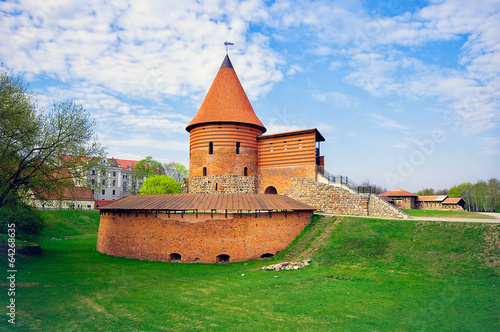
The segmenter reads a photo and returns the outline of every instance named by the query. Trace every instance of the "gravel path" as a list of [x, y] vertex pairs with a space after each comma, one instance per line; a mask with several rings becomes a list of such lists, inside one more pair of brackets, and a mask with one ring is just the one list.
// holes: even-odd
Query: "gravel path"
[[429, 217], [410, 217], [411, 220], [437, 221], [459, 222], [466, 222], [487, 223], [500, 223], [500, 214], [498, 213], [479, 213], [481, 214], [490, 216], [494, 218], [495, 219], [485, 219], [463, 218], [451, 218]]
[[[434, 221], [457, 222], [464, 222], [487, 223], [500, 223], [500, 213], [479, 213], [492, 217], [492, 219], [486, 219], [464, 218], [453, 218], [431, 217], [416, 217], [412, 216], [408, 219], [384, 218], [380, 218], [383, 219], [406, 220], [413, 220]], [[348, 217], [352, 215], [328, 214], [327, 214], [317, 213], [326, 217], [341, 216]], [[373, 217], [357, 216], [355, 217], [368, 218], [375, 218]]]

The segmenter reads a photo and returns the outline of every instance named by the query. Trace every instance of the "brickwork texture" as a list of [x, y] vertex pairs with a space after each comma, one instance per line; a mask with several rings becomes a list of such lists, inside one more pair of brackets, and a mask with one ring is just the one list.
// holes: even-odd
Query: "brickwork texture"
[[227, 255], [230, 261], [241, 261], [259, 259], [265, 254], [274, 254], [286, 248], [291, 241], [297, 236], [310, 221], [311, 212], [290, 212], [260, 213], [226, 214], [197, 214], [180, 214], [152, 213], [131, 213], [105, 212], [101, 211], [99, 233], [97, 247], [98, 251], [109, 255], [149, 260], [169, 261], [173, 259], [183, 262], [197, 262], [214, 263], [218, 261], [217, 257], [221, 255]]

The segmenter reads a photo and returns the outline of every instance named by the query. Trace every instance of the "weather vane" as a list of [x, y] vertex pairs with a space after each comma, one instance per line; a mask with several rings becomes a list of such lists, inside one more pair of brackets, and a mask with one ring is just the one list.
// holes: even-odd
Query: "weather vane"
[[228, 47], [229, 45], [233, 45], [235, 44], [227, 41], [224, 42], [224, 43], [226, 51], [226, 55], [228, 52]]

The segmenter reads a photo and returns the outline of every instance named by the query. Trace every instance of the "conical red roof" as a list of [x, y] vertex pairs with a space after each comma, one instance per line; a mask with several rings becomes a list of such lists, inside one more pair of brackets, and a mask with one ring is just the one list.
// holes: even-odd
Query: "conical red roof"
[[229, 58], [227, 54], [198, 112], [185, 129], [189, 132], [196, 126], [201, 124], [212, 123], [219, 123], [224, 122], [249, 124], [259, 128], [264, 133], [266, 129], [256, 115], [247, 97], [232, 65]]

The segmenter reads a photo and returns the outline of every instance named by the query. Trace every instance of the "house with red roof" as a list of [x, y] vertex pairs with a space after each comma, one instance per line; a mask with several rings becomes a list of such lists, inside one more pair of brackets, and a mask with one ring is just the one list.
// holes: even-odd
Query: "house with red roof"
[[418, 197], [419, 196], [399, 188], [398, 188], [379, 194], [380, 197], [388, 198], [392, 199], [393, 203], [399, 208], [408, 209], [416, 209], [417, 204], [416, 203]]
[[433, 195], [419, 196], [399, 188], [391, 190], [378, 195], [381, 196], [380, 197], [394, 204], [400, 208], [407, 209], [417, 209], [440, 210], [452, 210], [463, 211], [466, 203], [462, 198], [450, 198], [446, 195]]

